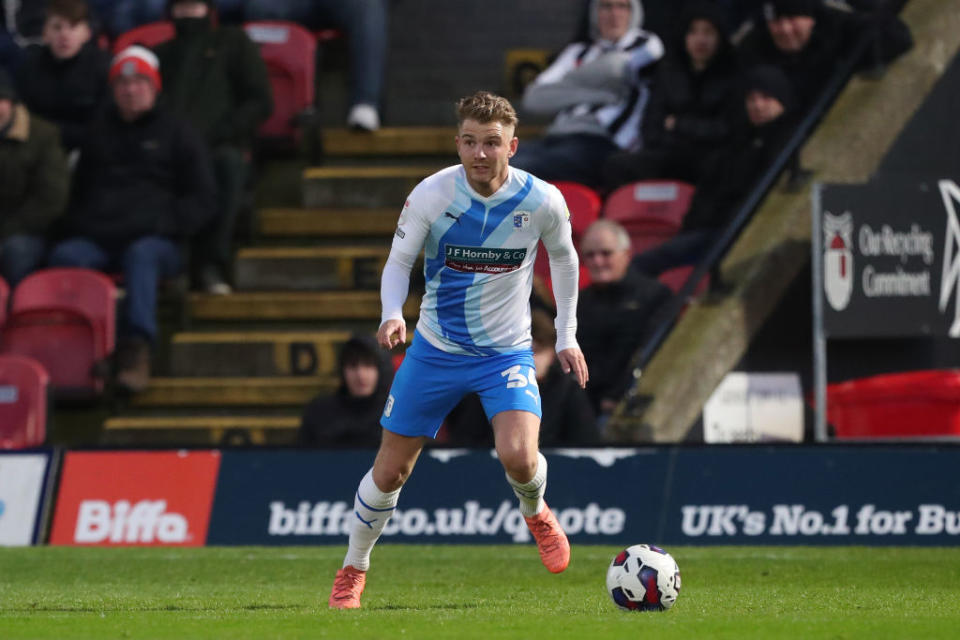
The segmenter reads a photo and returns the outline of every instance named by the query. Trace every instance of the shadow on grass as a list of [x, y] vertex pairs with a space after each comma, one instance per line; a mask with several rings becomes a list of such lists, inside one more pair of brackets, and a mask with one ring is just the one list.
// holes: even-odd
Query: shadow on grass
[[387, 604], [376, 606], [364, 607], [369, 610], [415, 611], [422, 610], [456, 610], [477, 609], [481, 606], [476, 603], [438, 603], [438, 604], [415, 606], [395, 604]]

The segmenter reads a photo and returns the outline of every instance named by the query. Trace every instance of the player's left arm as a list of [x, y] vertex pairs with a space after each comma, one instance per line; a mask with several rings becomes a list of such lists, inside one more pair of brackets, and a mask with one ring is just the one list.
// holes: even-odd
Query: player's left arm
[[589, 378], [587, 365], [576, 339], [577, 318], [576, 311], [579, 288], [579, 260], [573, 243], [568, 211], [564, 199], [556, 188], [551, 188], [549, 206], [541, 233], [541, 238], [548, 253], [553, 291], [557, 309], [555, 324], [557, 335], [556, 351], [564, 373], [573, 372], [580, 386], [584, 388]]

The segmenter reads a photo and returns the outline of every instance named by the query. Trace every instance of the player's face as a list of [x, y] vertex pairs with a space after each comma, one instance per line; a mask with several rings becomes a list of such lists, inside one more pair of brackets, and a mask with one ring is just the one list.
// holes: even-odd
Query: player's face
[[619, 249], [617, 237], [613, 232], [607, 229], [599, 228], [587, 233], [581, 244], [581, 255], [590, 275], [591, 283], [602, 284], [618, 283], [626, 274], [630, 263], [631, 253], [629, 249]]
[[597, 13], [596, 24], [601, 38], [610, 41], [616, 41], [625, 35], [629, 28], [632, 16], [632, 6], [629, 0], [600, 0], [597, 4]]
[[459, 157], [464, 167], [470, 187], [486, 198], [496, 192], [507, 178], [509, 158], [516, 152], [518, 142], [512, 126], [499, 122], [481, 123], [468, 118], [461, 124], [456, 142]]
[[360, 398], [368, 397], [374, 393], [377, 386], [379, 374], [378, 368], [374, 365], [367, 363], [357, 362], [346, 365], [343, 370], [345, 384], [348, 392], [351, 397]]

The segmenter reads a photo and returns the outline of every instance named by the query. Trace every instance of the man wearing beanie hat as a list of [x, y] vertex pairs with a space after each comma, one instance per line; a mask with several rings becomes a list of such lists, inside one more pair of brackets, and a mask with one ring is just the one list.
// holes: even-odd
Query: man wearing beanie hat
[[843, 42], [840, 23], [842, 16], [824, 8], [819, 0], [768, 0], [762, 4], [761, 24], [757, 24], [746, 36], [740, 47], [743, 64], [747, 67], [765, 64], [772, 64], [782, 69], [793, 85], [801, 108], [805, 108], [813, 102], [828, 80], [843, 48]]
[[[711, 159], [683, 220], [681, 231], [665, 243], [638, 255], [632, 261], [632, 268], [651, 276], [656, 276], [672, 268], [697, 264], [736, 211], [738, 206], [783, 147], [795, 124], [795, 99], [792, 85], [780, 69], [770, 64], [750, 69], [744, 76], [737, 128], [731, 142]], [[714, 285], [719, 285], [718, 273], [714, 272]]]
[[166, 99], [174, 112], [188, 119], [201, 134], [210, 148], [218, 190], [218, 212], [210, 227], [197, 237], [202, 239], [193, 253], [201, 258], [196, 266], [200, 286], [209, 293], [224, 294], [231, 292], [224, 277], [232, 258], [234, 229], [248, 175], [250, 151], [258, 126], [268, 118], [273, 108], [272, 94], [266, 68], [258, 48], [241, 28], [218, 25], [214, 3], [210, 0], [171, 0], [168, 6], [176, 31], [176, 37], [156, 47], [164, 82]]
[[12, 287], [42, 263], [46, 249], [46, 237], [53, 222], [63, 212], [68, 196], [69, 172], [56, 127], [32, 114], [19, 102], [9, 74], [0, 68], [0, 274]]
[[109, 271], [123, 271], [125, 294], [117, 357], [117, 385], [130, 391], [141, 391], [148, 385], [150, 372], [150, 347], [157, 337], [156, 293], [159, 280], [175, 276], [182, 270], [180, 242], [197, 232], [215, 211], [215, 186], [205, 145], [189, 124], [156, 104], [162, 85], [156, 55], [141, 46], [132, 46], [115, 55], [108, 73], [114, 102], [94, 123], [80, 150], [80, 159], [75, 172], [73, 201], [64, 220], [65, 239], [53, 249], [49, 258], [50, 266], [76, 266]]

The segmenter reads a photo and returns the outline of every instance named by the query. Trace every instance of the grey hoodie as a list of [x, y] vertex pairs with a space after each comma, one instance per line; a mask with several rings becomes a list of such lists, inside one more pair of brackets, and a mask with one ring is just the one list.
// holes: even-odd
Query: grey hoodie
[[608, 137], [622, 149], [635, 149], [640, 147], [639, 132], [643, 113], [648, 97], [648, 77], [654, 63], [663, 56], [664, 47], [659, 37], [641, 29], [643, 11], [639, 0], [630, 0], [633, 7], [630, 27], [624, 35], [615, 42], [599, 39], [596, 23], [598, 0], [593, 0], [590, 13], [592, 41], [572, 43], [564, 49], [553, 64], [540, 74], [526, 90], [523, 100], [523, 108], [532, 113], [556, 116], [546, 135], [588, 134]]

